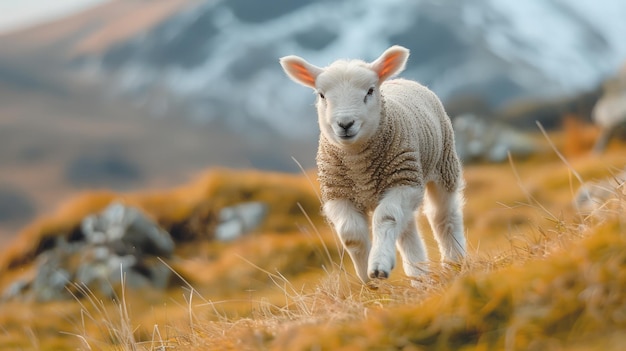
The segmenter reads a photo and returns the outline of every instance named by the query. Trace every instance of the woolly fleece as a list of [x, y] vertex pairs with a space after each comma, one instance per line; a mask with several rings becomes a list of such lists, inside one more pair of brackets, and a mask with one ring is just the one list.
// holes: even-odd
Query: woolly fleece
[[452, 192], [461, 187], [461, 165], [455, 150], [452, 124], [441, 103], [434, 93], [424, 86], [416, 82], [403, 79], [392, 79], [384, 82], [381, 86], [382, 111], [377, 133], [359, 150], [347, 151], [330, 143], [321, 132], [317, 156], [318, 172], [323, 202], [338, 199], [349, 199], [363, 214], [374, 210], [387, 189], [399, 186], [425, 187], [426, 183], [437, 179], [447, 191]]

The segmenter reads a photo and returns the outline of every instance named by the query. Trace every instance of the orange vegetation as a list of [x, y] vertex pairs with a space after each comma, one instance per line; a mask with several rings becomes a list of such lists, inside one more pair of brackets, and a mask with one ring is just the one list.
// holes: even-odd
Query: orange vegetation
[[569, 157], [579, 156], [591, 150], [600, 134], [599, 128], [582, 121], [580, 117], [571, 114], [564, 116], [563, 121], [564, 138], [563, 147], [563, 153]]

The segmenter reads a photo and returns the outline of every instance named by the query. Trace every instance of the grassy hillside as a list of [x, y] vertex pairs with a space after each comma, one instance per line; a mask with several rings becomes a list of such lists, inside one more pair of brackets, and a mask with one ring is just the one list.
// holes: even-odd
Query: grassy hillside
[[[115, 198], [139, 207], [170, 231], [178, 243], [176, 256], [166, 263], [180, 276], [176, 285], [165, 293], [119, 289], [117, 299], [103, 298], [85, 290], [83, 299], [45, 303], [15, 300], [0, 302], [0, 349], [101, 350], [259, 350], [354, 350], [359, 349], [394, 350], [516, 350], [619, 350], [626, 340], [622, 333], [626, 325], [626, 195], [623, 188], [615, 189], [616, 200], [603, 217], [583, 216], [570, 203], [579, 184], [574, 171], [586, 180], [600, 179], [615, 173], [626, 165], [626, 146], [614, 143], [605, 155], [589, 155], [570, 145], [578, 135], [552, 136], [559, 149], [565, 151], [569, 166], [552, 152], [526, 160], [515, 160], [510, 164], [468, 166], [464, 172], [467, 181], [465, 219], [470, 248], [467, 263], [451, 270], [432, 264], [433, 273], [418, 282], [419, 288], [412, 287], [400, 268], [394, 270], [389, 280], [364, 286], [357, 281], [350, 262], [320, 215], [314, 174], [290, 175], [252, 171], [212, 170], [191, 183], [169, 191], [120, 194], [107, 192], [87, 193], [66, 203], [58, 212], [32, 223], [0, 256], [0, 289], [4, 289], [14, 277], [30, 273], [36, 256], [54, 236], [69, 235], [84, 215], [99, 210]], [[270, 215], [259, 230], [229, 244], [210, 240], [214, 214], [220, 208], [245, 200], [264, 200], [270, 205]], [[435, 244], [425, 224], [421, 224], [432, 257], [436, 261]]]

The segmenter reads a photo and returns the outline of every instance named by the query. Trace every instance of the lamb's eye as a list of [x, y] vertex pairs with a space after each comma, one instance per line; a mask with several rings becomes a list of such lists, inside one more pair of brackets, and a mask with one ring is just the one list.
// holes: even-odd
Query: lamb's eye
[[372, 86], [367, 92], [366, 96], [365, 96], [363, 101], [365, 102], [363, 103], [366, 103], [368, 98], [369, 97], [373, 95], [374, 89]]
[[321, 99], [325, 99], [325, 98], [324, 94], [320, 92], [319, 94], [318, 92], [318, 94]]

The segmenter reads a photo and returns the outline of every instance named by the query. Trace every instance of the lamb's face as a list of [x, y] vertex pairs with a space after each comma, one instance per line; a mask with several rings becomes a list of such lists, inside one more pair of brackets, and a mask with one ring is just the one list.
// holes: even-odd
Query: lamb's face
[[345, 147], [356, 146], [366, 142], [373, 136], [379, 126], [381, 109], [379, 86], [379, 76], [363, 62], [357, 61], [339, 61], [326, 68], [317, 78], [316, 82], [318, 119], [321, 131], [327, 139], [334, 144]]
[[398, 46], [393, 46], [388, 49], [375, 61], [368, 63], [358, 60], [347, 61], [343, 60], [337, 61], [325, 68], [318, 67], [297, 56], [287, 56], [280, 59], [281, 65], [289, 77], [295, 81], [316, 91], [318, 95], [317, 105], [319, 121], [321, 131], [328, 141], [336, 145], [348, 148], [367, 142], [375, 133], [380, 123], [381, 107], [381, 99], [379, 89], [381, 83], [404, 69], [409, 53], [408, 49]]

